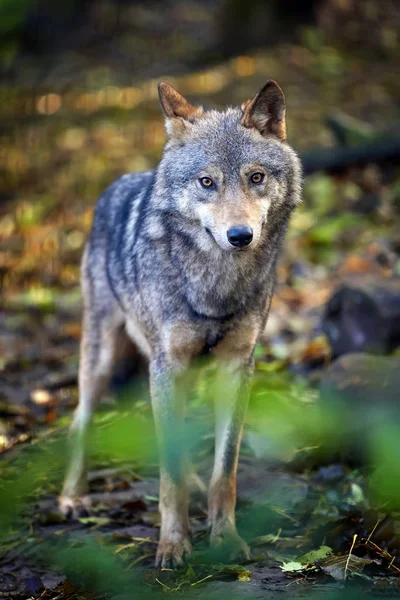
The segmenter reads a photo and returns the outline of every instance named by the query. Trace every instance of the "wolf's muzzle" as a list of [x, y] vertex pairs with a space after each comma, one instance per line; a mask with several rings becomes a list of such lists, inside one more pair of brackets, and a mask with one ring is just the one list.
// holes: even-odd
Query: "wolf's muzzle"
[[230, 244], [236, 247], [244, 247], [250, 244], [253, 238], [253, 231], [250, 227], [246, 226], [232, 226], [227, 232], [227, 237]]

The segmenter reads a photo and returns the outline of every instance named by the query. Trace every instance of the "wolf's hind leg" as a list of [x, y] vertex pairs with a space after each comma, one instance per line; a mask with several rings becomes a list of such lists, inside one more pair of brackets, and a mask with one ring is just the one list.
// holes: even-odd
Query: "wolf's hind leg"
[[59, 500], [60, 511], [68, 517], [76, 517], [86, 513], [90, 507], [90, 503], [87, 493], [87, 433], [93, 414], [100, 399], [109, 382], [117, 355], [117, 351], [123, 343], [120, 336], [124, 336], [120, 320], [113, 315], [104, 316], [100, 317], [86, 309], [83, 319], [83, 327], [80, 354], [79, 381], [79, 403], [74, 416], [70, 431], [71, 453], [70, 463]]

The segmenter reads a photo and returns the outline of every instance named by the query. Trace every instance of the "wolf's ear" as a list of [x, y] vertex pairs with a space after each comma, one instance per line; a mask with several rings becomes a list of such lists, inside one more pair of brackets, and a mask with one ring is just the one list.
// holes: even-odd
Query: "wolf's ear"
[[172, 137], [183, 133], [189, 124], [202, 115], [203, 111], [203, 107], [194, 107], [180, 94], [170, 85], [164, 82], [160, 82], [158, 88], [160, 101], [166, 120], [167, 133]]
[[281, 88], [274, 80], [268, 80], [266, 84], [256, 96], [242, 105], [243, 115], [241, 120], [241, 124], [249, 128], [256, 128], [262, 135], [266, 136], [271, 134], [276, 136], [282, 141], [286, 141], [286, 125], [285, 120], [286, 108], [285, 97]]

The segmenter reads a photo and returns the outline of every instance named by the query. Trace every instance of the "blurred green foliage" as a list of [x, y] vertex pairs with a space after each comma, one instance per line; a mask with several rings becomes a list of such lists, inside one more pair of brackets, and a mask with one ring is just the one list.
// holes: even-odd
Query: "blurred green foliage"
[[[85, 593], [104, 594], [108, 597], [129, 598], [134, 591], [136, 597], [144, 598], [158, 593], [184, 591], [204, 586], [222, 575], [251, 580], [251, 566], [248, 576], [244, 567], [221, 566], [220, 558], [206, 550], [203, 543], [195, 544], [195, 553], [188, 567], [173, 574], [145, 576], [140, 564], [144, 555], [132, 547], [133, 553], [115, 552], [115, 542], [96, 536], [89, 535], [77, 540], [41, 541], [37, 548], [30, 551], [40, 563], [60, 567], [71, 582]], [[268, 463], [283, 459], [289, 461], [303, 451], [321, 455], [339, 451], [345, 438], [352, 435], [354, 424], [346, 422], [346, 413], [339, 408], [322, 404], [316, 392], [288, 380], [286, 375], [269, 377], [264, 372], [258, 372], [253, 388], [248, 419], [249, 432], [256, 432], [258, 448]], [[15, 456], [2, 465], [0, 505], [0, 548], [7, 548], [8, 535], [26, 530], [31, 502], [59, 491], [68, 455], [68, 442], [64, 421], [49, 434], [30, 446], [26, 446]], [[156, 447], [150, 404], [139, 396], [128, 411], [126, 400], [131, 394], [126, 390], [119, 410], [100, 411], [96, 416], [91, 438], [91, 457], [96, 463], [105, 465], [128, 464], [137, 472], [148, 473], [157, 462]], [[400, 510], [398, 428], [385, 424], [364, 439], [365, 446], [370, 449], [371, 460], [374, 467], [370, 482], [372, 494], [367, 493], [368, 481], [363, 482], [366, 497], [358, 483], [338, 494], [337, 506], [346, 501], [355, 508], [376, 505], [394, 511]], [[244, 506], [238, 509], [239, 530], [250, 543], [257, 537], [277, 530], [281, 521], [293, 526], [297, 521], [297, 515], [288, 505], [287, 491], [271, 488], [248, 507]], [[208, 376], [198, 378], [195, 397], [190, 404], [185, 430], [170, 431], [179, 454], [185, 448], [191, 452], [196, 465], [207, 447], [206, 455], [211, 457], [212, 446], [204, 445], [212, 428], [212, 419], [210, 401], [211, 387], [203, 383], [210, 380]], [[297, 557], [286, 550], [280, 550], [282, 564], [295, 560], [300, 563], [317, 564], [322, 550], [311, 546], [308, 555], [297, 551]], [[320, 490], [321, 495], [314, 518], [323, 522], [333, 509], [333, 496], [324, 498], [326, 491]], [[94, 516], [88, 523], [98, 527], [110, 521]], [[250, 451], [246, 435], [243, 451], [245, 456]], [[323, 598], [332, 597], [324, 592]], [[319, 597], [316, 591], [312, 597]]]
[[31, 0], [0, 0], [0, 35], [7, 33], [11, 33], [22, 24], [29, 10], [31, 10], [33, 4]]
[[374, 470], [371, 479], [371, 491], [374, 502], [386, 507], [386, 510], [398, 510], [400, 506], [400, 427], [395, 423], [388, 421], [387, 423], [383, 423], [380, 427], [374, 430], [369, 443], [371, 461], [374, 466]]

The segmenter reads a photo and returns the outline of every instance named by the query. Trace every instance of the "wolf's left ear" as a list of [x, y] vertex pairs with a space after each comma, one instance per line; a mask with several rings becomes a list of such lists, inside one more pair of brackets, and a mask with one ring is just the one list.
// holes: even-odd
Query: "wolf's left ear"
[[203, 111], [203, 107], [194, 107], [180, 94], [170, 85], [164, 82], [160, 82], [158, 87], [160, 102], [167, 121], [166, 124], [167, 132], [170, 136], [177, 135], [184, 132], [188, 124], [191, 123], [202, 115]]
[[281, 88], [274, 80], [268, 80], [266, 84], [256, 96], [242, 105], [243, 115], [241, 120], [241, 124], [249, 128], [256, 128], [263, 136], [274, 135], [282, 141], [286, 141], [286, 123], [285, 121], [286, 107], [285, 97]]

